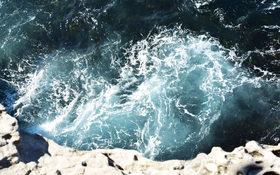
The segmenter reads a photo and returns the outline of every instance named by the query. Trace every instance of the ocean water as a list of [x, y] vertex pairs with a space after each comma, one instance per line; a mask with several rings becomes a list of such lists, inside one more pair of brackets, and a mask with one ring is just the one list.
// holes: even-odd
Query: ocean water
[[121, 148], [138, 150], [146, 157], [157, 160], [182, 159], [192, 158], [200, 152], [209, 152], [214, 145], [229, 151], [238, 146], [243, 145], [249, 140], [255, 140], [265, 144], [278, 144], [280, 137], [280, 14], [280, 0], [274, 0], [145, 0], [56, 0], [50, 1], [16, 0], [0, 0], [0, 103], [7, 107], [8, 112], [18, 119], [21, 130], [40, 134], [61, 144], [81, 150], [89, 150], [101, 148]]

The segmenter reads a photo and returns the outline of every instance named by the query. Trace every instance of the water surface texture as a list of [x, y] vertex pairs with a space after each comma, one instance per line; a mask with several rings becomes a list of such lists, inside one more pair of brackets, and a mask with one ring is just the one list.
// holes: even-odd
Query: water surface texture
[[8, 111], [19, 120], [21, 129], [33, 133], [39, 133], [61, 144], [81, 150], [89, 150], [101, 148], [121, 148], [138, 150], [147, 157], [158, 160], [179, 159], [190, 159], [200, 152], [209, 152], [212, 146], [220, 146], [226, 150], [245, 144], [247, 140], [255, 140], [267, 144], [278, 144], [280, 137], [280, 21], [280, 0], [274, 0], [160, 0], [65, 0], [57, 1], [9, 0], [0, 0], [0, 102], [5, 105]]

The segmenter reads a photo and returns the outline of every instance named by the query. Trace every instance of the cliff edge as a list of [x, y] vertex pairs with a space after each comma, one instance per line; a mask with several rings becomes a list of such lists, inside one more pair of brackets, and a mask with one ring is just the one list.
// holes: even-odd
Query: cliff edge
[[152, 161], [143, 157], [139, 152], [132, 150], [114, 149], [108, 150], [78, 151], [77, 150], [61, 146], [48, 139], [41, 136], [18, 131], [18, 123], [16, 119], [7, 114], [4, 107], [0, 105], [0, 175], [106, 175], [198, 175], [276, 175], [280, 174], [280, 144], [277, 146], [261, 145], [254, 141], [250, 141], [243, 147], [239, 147], [230, 152], [226, 152], [218, 147], [213, 147], [211, 153], [207, 154], [202, 153], [192, 160], [183, 161], [181, 160], [172, 160], [161, 162]]

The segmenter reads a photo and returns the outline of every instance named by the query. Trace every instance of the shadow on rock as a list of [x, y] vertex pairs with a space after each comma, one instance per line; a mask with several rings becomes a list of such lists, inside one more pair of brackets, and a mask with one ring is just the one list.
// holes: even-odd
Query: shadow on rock
[[279, 175], [278, 173], [274, 171], [270, 171], [262, 172], [263, 168], [264, 167], [257, 165], [253, 164], [249, 164], [243, 167], [238, 171], [237, 171], [236, 175], [260, 175], [258, 174], [265, 175]]
[[48, 149], [49, 146], [47, 141], [41, 136], [37, 134], [32, 134], [22, 131], [20, 131], [21, 140], [21, 144], [18, 147], [19, 156], [21, 161], [25, 163], [34, 162], [38, 163], [39, 158], [45, 154], [49, 154]]
[[263, 168], [261, 166], [253, 165], [255, 164], [250, 164], [244, 167], [236, 173], [238, 174], [236, 175], [256, 175], [261, 171], [262, 171]]

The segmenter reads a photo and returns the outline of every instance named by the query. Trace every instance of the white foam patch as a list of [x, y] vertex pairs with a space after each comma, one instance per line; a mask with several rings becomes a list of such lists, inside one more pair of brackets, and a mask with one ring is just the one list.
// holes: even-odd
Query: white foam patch
[[273, 11], [280, 8], [280, 0], [275, 0], [272, 2], [267, 2], [267, 0], [264, 0], [260, 3], [265, 4], [269, 4], [269, 7], [268, 7], [263, 10], [269, 11]]
[[212, 2], [214, 1], [212, 0], [192, 0], [194, 3], [197, 9], [201, 8], [202, 7], [211, 3]]

